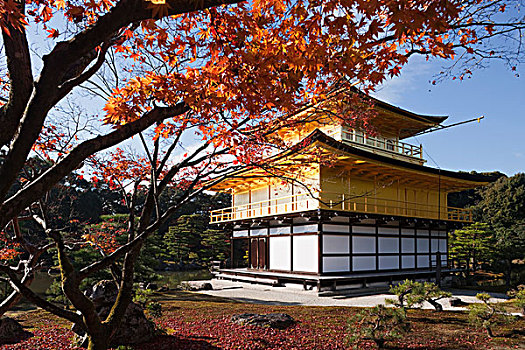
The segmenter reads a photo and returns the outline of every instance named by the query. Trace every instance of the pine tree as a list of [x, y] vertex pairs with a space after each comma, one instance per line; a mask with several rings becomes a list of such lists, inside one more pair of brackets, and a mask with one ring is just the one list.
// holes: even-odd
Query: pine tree
[[230, 245], [229, 236], [228, 232], [220, 230], [208, 229], [203, 233], [201, 242], [202, 246], [201, 253], [201, 259], [206, 262], [210, 262], [214, 260], [225, 261], [229, 256], [229, 249]]
[[[511, 286], [511, 277], [512, 273], [516, 267], [516, 263], [525, 260], [525, 173], [519, 173], [509, 178], [501, 178], [497, 181], [481, 191], [482, 199], [477, 208], [483, 220], [491, 225], [494, 230], [494, 243], [492, 248], [494, 252], [494, 257], [496, 261], [496, 268], [502, 270], [505, 274], [507, 288]], [[524, 282], [517, 280], [517, 285]]]
[[452, 233], [450, 237], [450, 257], [455, 260], [460, 264], [465, 263], [467, 278], [470, 274], [471, 270], [476, 271], [477, 267], [481, 262], [485, 262], [489, 260], [491, 256], [491, 247], [493, 246], [494, 238], [494, 234], [488, 224], [476, 222], [460, 230], [457, 230]]
[[188, 263], [193, 259], [197, 259], [201, 244], [200, 244], [202, 235], [207, 228], [207, 218], [201, 215], [196, 214], [192, 215], [184, 215], [178, 218], [174, 225], [169, 227], [168, 233], [164, 237], [166, 244], [168, 253], [174, 261], [181, 263]]

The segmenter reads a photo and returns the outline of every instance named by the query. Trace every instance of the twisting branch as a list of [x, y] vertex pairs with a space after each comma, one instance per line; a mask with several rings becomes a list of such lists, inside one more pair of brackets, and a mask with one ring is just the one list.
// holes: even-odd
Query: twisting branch
[[85, 82], [91, 77], [98, 71], [105, 61], [105, 56], [108, 50], [111, 46], [113, 42], [107, 42], [102, 44], [98, 51], [98, 55], [96, 60], [94, 64], [89, 68], [78, 76], [71, 78], [63, 83], [59, 85], [59, 90], [68, 92], [75, 87]]
[[101, 327], [101, 320], [97, 313], [93, 302], [86, 296], [82, 292], [79, 287], [81, 280], [78, 278], [77, 273], [66, 253], [62, 235], [58, 231], [52, 230], [47, 230], [47, 235], [55, 241], [55, 246], [57, 250], [57, 255], [61, 270], [62, 288], [64, 293], [71, 302], [74, 307], [82, 313], [85, 324], [87, 328], [96, 329]]
[[75, 313], [61, 308], [38, 296], [21, 281], [20, 281], [16, 275], [10, 267], [4, 265], [0, 265], [0, 271], [8, 275], [10, 283], [15, 290], [36, 305], [58, 316], [66, 319], [70, 321], [78, 324], [85, 329], [85, 325], [81, 316]]
[[[27, 260], [19, 266], [20, 271], [23, 267], [24, 275], [20, 281], [20, 284], [27, 287], [33, 282], [34, 278], [33, 270], [37, 264], [41, 255], [42, 254], [50, 249], [54, 244], [48, 244], [41, 247], [34, 249]], [[23, 295], [19, 290], [15, 288], [15, 290], [0, 303], [0, 317], [8, 311], [15, 305], [20, 301]]]
[[76, 147], [67, 155], [37, 178], [6, 201], [0, 208], [0, 227], [4, 227], [9, 220], [31, 204], [35, 198], [40, 198], [55, 185], [58, 181], [80, 165], [86, 158], [95, 153], [113, 146], [134, 135], [148, 128], [156, 122], [171, 117], [185, 113], [190, 108], [182, 102], [172, 107], [157, 107], [147, 113], [138, 120], [128, 123], [108, 134], [85, 141]]
[[[124, 40], [121, 34], [114, 34], [110, 39], [106, 41], [101, 43], [100, 47], [93, 49], [98, 52], [97, 57], [95, 63], [88, 69], [77, 76], [69, 79], [60, 85], [59, 84], [59, 89], [63, 91], [69, 92], [73, 88], [83, 83], [89, 79], [95, 74], [96, 74], [105, 62], [105, 56], [109, 49], [120, 41]], [[129, 30], [134, 31], [139, 25], [139, 21], [131, 24]]]
[[168, 208], [161, 217], [157, 218], [154, 223], [142, 229], [138, 235], [131, 241], [121, 246], [104, 258], [81, 269], [78, 274], [78, 279], [82, 280], [99, 271], [109, 267], [113, 262], [123, 257], [123, 256], [143, 242], [147, 237], [158, 230], [160, 226], [166, 222], [174, 213], [198, 195], [211, 188], [215, 185], [231, 175], [232, 171], [224, 174], [209, 182], [190, 193], [190, 189], [185, 191], [186, 195], [182, 194], [176, 204]]
[[157, 169], [157, 173], [161, 173], [163, 170], [172, 153], [176, 147], [179, 143], [179, 141], [182, 135], [186, 129], [189, 121], [185, 121], [180, 127], [178, 131], [176, 132], [175, 137], [168, 149], [164, 155]]

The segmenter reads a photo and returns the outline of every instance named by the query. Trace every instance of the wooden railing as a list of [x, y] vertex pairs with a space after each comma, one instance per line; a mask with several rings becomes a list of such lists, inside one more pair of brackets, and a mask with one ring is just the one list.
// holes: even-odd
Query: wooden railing
[[459, 208], [453, 207], [447, 207], [447, 211], [448, 219], [454, 221], [469, 222], [473, 222], [472, 211], [472, 209]]
[[216, 223], [281, 214], [305, 211], [316, 209], [326, 209], [365, 213], [432, 219], [438, 219], [463, 222], [472, 222], [472, 210], [445, 206], [439, 206], [368, 196], [351, 196], [343, 194], [322, 192], [313, 194], [304, 193], [251, 203], [212, 211], [210, 217], [211, 223]]
[[339, 132], [341, 140], [344, 141], [365, 145], [386, 151], [391, 152], [410, 157], [423, 159], [423, 152], [422, 145], [418, 145], [418, 146], [395, 140], [380, 138], [376, 138], [369, 135], [368, 134], [351, 129], [341, 128], [343, 129], [335, 129], [328, 131], [329, 135], [337, 138]]

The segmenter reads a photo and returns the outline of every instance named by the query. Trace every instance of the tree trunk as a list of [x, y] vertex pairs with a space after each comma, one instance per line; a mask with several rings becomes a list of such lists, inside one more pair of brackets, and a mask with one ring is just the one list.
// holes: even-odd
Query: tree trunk
[[491, 338], [495, 337], [494, 336], [494, 335], [490, 326], [486, 326], [485, 328], [486, 328], [488, 336]]
[[[5, 288], [6, 294], [3, 299], [0, 303], [0, 317], [4, 316], [6, 312], [11, 310], [15, 305], [17, 305], [22, 298], [22, 294], [18, 293], [17, 291], [13, 291], [8, 294], [8, 283], [7, 279], [5, 283]], [[34, 280], [34, 276], [31, 272], [31, 274], [27, 274], [23, 277], [21, 281], [25, 286], [29, 287]]]
[[109, 348], [110, 342], [110, 337], [106, 334], [103, 332], [101, 332], [97, 334], [89, 335], [89, 337], [88, 350], [106, 350]]
[[510, 289], [511, 285], [511, 280], [512, 266], [512, 262], [511, 260], [507, 260], [507, 269], [505, 274], [506, 284], [506, 288], [509, 289]]
[[471, 259], [470, 254], [469, 254], [466, 260], [466, 277], [468, 281], [470, 277], [470, 265]]
[[18, 304], [18, 302], [22, 299], [22, 295], [15, 291], [9, 295], [3, 298], [3, 300], [0, 304], [0, 317], [3, 317], [6, 312], [11, 310], [14, 306]]
[[94, 340], [91, 338], [90, 338], [88, 346], [88, 350], [107, 350], [109, 347], [108, 343], [104, 341]]
[[386, 340], [384, 339], [374, 339], [374, 340], [378, 347], [378, 350], [380, 350], [385, 349], [384, 344], [385, 346]]

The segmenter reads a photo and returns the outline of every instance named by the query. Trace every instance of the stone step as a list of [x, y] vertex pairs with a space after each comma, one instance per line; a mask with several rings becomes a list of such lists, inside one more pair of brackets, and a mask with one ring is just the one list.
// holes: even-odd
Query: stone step
[[279, 284], [278, 280], [265, 278], [257, 278], [245, 276], [239, 276], [227, 274], [223, 274], [219, 273], [214, 276], [214, 278], [219, 279], [225, 279], [235, 281], [264, 284], [273, 285], [277, 285]]
[[390, 291], [388, 287], [367, 287], [363, 288], [342, 288], [334, 290], [330, 290], [322, 291], [318, 292], [318, 296], [335, 297], [333, 296], [347, 297], [351, 297], [371, 295], [382, 294], [386, 294]]

